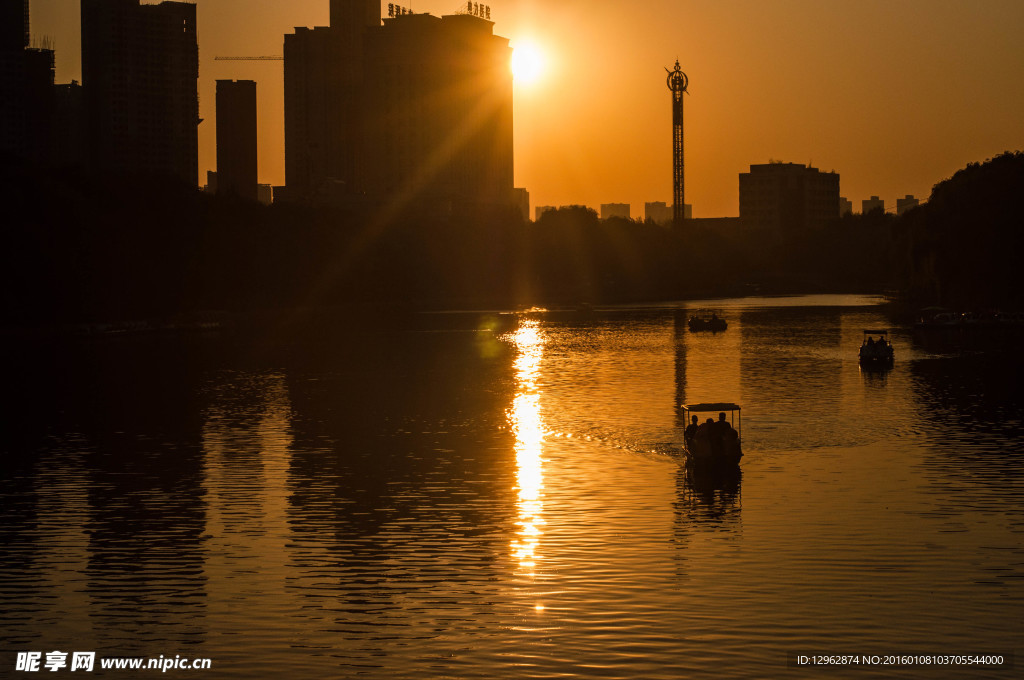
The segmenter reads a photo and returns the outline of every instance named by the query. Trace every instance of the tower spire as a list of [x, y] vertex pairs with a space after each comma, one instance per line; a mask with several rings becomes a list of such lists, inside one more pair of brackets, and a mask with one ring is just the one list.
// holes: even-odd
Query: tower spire
[[673, 201], [673, 222], [676, 227], [681, 226], [685, 215], [684, 148], [683, 121], [683, 94], [687, 92], [688, 82], [688, 76], [682, 71], [677, 58], [673, 71], [668, 71], [667, 84], [672, 94], [673, 120], [673, 176], [674, 184]]

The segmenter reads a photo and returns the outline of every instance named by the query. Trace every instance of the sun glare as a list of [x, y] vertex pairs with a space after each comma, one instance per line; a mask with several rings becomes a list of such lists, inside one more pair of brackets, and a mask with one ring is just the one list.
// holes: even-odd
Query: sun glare
[[527, 42], [517, 45], [513, 50], [511, 62], [511, 68], [514, 80], [521, 84], [531, 84], [540, 79], [544, 72], [545, 62], [543, 53], [536, 45]]

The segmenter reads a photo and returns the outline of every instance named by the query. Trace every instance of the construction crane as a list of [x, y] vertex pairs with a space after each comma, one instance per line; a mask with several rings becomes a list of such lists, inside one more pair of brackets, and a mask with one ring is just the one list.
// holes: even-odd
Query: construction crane
[[216, 56], [214, 60], [235, 61], [280, 61], [285, 58], [282, 56]]

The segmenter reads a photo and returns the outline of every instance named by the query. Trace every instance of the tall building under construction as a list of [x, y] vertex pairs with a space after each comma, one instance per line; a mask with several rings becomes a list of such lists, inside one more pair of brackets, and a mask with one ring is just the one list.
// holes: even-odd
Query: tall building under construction
[[391, 5], [390, 16], [382, 21], [377, 0], [331, 0], [331, 26], [299, 29], [285, 36], [285, 116], [287, 200], [299, 201], [336, 200], [366, 200], [404, 207], [429, 206], [446, 210], [468, 206], [513, 205], [512, 82], [508, 39], [493, 35], [493, 25], [481, 5], [469, 5], [464, 13], [437, 17], [427, 14], [415, 14]]

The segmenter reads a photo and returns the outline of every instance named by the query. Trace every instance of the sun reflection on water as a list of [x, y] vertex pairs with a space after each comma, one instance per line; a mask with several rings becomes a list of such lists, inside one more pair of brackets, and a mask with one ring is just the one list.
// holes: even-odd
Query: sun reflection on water
[[507, 417], [516, 438], [515, 444], [517, 468], [517, 530], [515, 538], [511, 543], [511, 554], [520, 567], [520, 573], [533, 576], [539, 555], [538, 548], [543, 531], [543, 470], [541, 453], [545, 434], [540, 407], [540, 389], [538, 383], [540, 364], [543, 354], [544, 339], [535, 320], [524, 320], [520, 326], [509, 338], [519, 352], [515, 362], [517, 393]]

